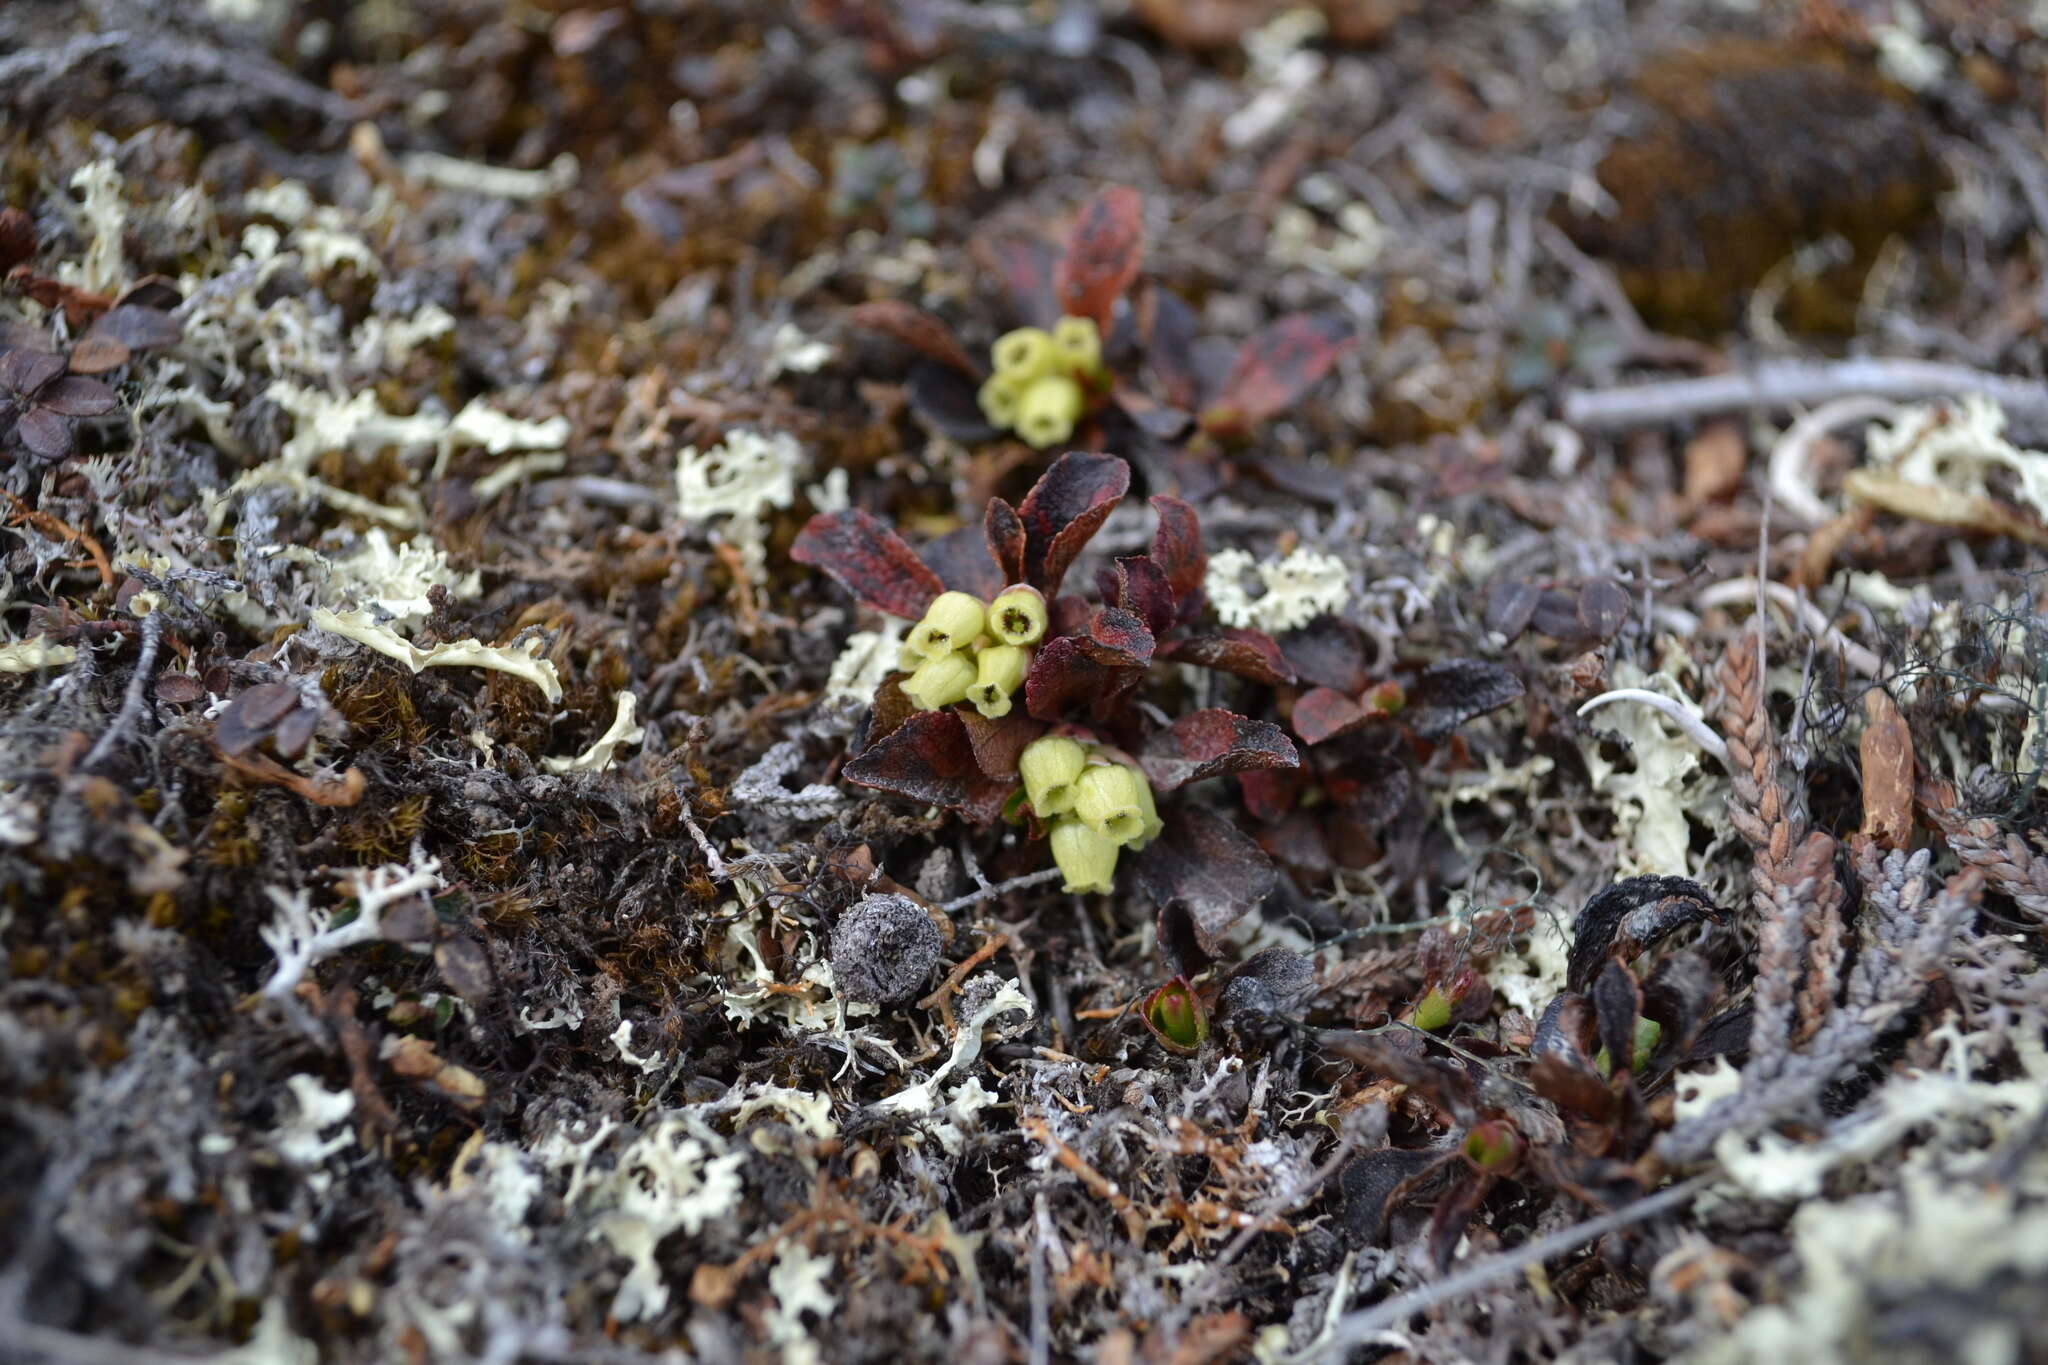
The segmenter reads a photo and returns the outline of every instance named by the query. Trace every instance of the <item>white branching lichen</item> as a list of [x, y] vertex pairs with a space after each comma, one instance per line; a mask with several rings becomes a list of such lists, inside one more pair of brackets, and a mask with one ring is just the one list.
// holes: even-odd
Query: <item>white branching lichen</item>
[[645, 729], [635, 721], [638, 699], [631, 691], [622, 691], [616, 695], [614, 718], [606, 733], [581, 754], [570, 758], [550, 757], [543, 760], [547, 771], [559, 774], [574, 772], [605, 772], [614, 764], [617, 750], [623, 746], [640, 744], [645, 739]]
[[690, 446], [679, 451], [676, 478], [679, 511], [684, 523], [701, 524], [720, 518], [719, 538], [737, 549], [748, 576], [757, 582], [765, 580], [767, 515], [771, 509], [788, 508], [796, 497], [798, 477], [807, 463], [802, 447], [788, 434], [739, 428], [728, 433], [722, 443], [704, 452]]
[[489, 646], [475, 639], [439, 644], [423, 651], [362, 611], [339, 612], [315, 607], [309, 621], [316, 628], [347, 638], [406, 665], [414, 674], [430, 667], [474, 667], [496, 670], [526, 680], [538, 688], [550, 703], [560, 702], [563, 694], [558, 671], [552, 661], [540, 656], [544, 642], [533, 637], [514, 647]]
[[[1301, 547], [1282, 558], [1257, 561], [1247, 551], [1231, 548], [1211, 555], [1204, 584], [1218, 619], [1233, 627], [1259, 629], [1272, 634], [1299, 628], [1320, 615], [1339, 610], [1348, 598], [1349, 571], [1337, 557]], [[1264, 588], [1256, 598], [1247, 591], [1245, 575], [1255, 572]]]

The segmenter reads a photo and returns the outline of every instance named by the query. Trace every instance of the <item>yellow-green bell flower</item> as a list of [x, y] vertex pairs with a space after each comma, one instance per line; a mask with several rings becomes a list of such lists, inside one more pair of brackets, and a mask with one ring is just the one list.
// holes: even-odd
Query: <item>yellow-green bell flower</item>
[[976, 678], [976, 666], [965, 653], [949, 652], [932, 656], [919, 666], [901, 686], [903, 693], [922, 710], [938, 710], [964, 700]]
[[1036, 589], [1026, 585], [1018, 585], [1005, 589], [990, 605], [987, 615], [987, 629], [992, 636], [1003, 644], [1017, 646], [1034, 646], [1042, 639], [1049, 624], [1049, 614], [1043, 595]]
[[1144, 781], [1131, 767], [1118, 763], [1091, 765], [1075, 783], [1074, 814], [1090, 827], [1120, 846], [1142, 837], [1145, 825], [1139, 790]]
[[1018, 771], [1033, 809], [1041, 820], [1070, 811], [1074, 803], [1073, 784], [1086, 767], [1086, 751], [1078, 741], [1064, 736], [1049, 736], [1038, 738], [1023, 749], [1018, 759]]
[[1058, 352], [1051, 334], [1038, 327], [1023, 327], [1003, 334], [992, 345], [991, 358], [998, 376], [1008, 376], [1025, 385], [1053, 371]]
[[965, 592], [947, 591], [936, 597], [928, 607], [925, 615], [908, 636], [908, 645], [929, 657], [968, 648], [982, 632], [985, 620], [985, 610], [980, 600]]
[[1138, 803], [1143, 823], [1142, 831], [1138, 837], [1130, 841], [1128, 846], [1134, 851], [1142, 849], [1163, 831], [1163, 823], [1158, 815], [1154, 793], [1143, 773], [1139, 771], [1137, 778]]
[[966, 697], [983, 717], [993, 720], [1007, 715], [1012, 708], [1012, 697], [1022, 687], [1031, 659], [1031, 650], [1011, 645], [993, 645], [982, 649], [976, 656], [977, 677]]
[[1051, 333], [1059, 361], [1069, 372], [1092, 378], [1102, 370], [1102, 350], [1099, 330], [1094, 320], [1082, 317], [1066, 316], [1059, 319]]
[[1055, 822], [1049, 835], [1054, 859], [1064, 876], [1064, 891], [1078, 893], [1110, 891], [1120, 848], [1117, 844], [1079, 820], [1067, 819]]
[[1034, 380], [1025, 391], [1020, 402], [1015, 428], [1019, 435], [1028, 445], [1041, 449], [1070, 440], [1083, 407], [1081, 390], [1075, 380], [1059, 375], [1048, 375]]
[[992, 426], [1005, 430], [1014, 428], [1023, 392], [1029, 381], [1017, 375], [998, 372], [983, 382], [977, 393], [978, 405], [985, 418]]

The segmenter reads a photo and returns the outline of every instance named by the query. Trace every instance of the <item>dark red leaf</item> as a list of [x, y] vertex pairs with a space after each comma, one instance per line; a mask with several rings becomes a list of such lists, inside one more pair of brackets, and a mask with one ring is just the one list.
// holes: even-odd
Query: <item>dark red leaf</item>
[[1576, 917], [1568, 960], [1567, 988], [1573, 991], [1585, 991], [1610, 957], [1632, 958], [1675, 931], [1721, 915], [1705, 888], [1686, 878], [1651, 874], [1624, 879], [1592, 895]]
[[[1276, 823], [1262, 826], [1255, 835], [1262, 848], [1275, 860], [1315, 880], [1325, 877], [1337, 865], [1331, 855], [1329, 830], [1326, 822], [1315, 818], [1310, 812], [1295, 812]], [[1355, 858], [1360, 850], [1346, 849]]]
[[1268, 823], [1280, 821], [1293, 811], [1307, 780], [1307, 771], [1301, 768], [1253, 770], [1237, 775], [1245, 809], [1255, 818]]
[[36, 397], [37, 405], [67, 417], [88, 417], [101, 415], [113, 410], [118, 404], [114, 391], [99, 380], [79, 375], [66, 375], [44, 386]]
[[1612, 639], [1629, 619], [1633, 604], [1626, 590], [1612, 578], [1594, 577], [1581, 584], [1575, 606], [1576, 615], [1587, 636], [1602, 642]]
[[174, 345], [182, 336], [181, 324], [176, 318], [159, 309], [130, 302], [126, 302], [110, 310], [94, 323], [86, 335], [91, 338], [116, 340], [133, 351]]
[[908, 402], [913, 414], [937, 434], [960, 443], [970, 445], [989, 440], [1000, 434], [988, 421], [979, 404], [976, 382], [956, 369], [930, 361], [921, 359], [912, 363], [907, 388]]
[[1155, 649], [1154, 639], [1142, 620], [1133, 613], [1116, 607], [1100, 607], [1091, 616], [1087, 635], [1075, 637], [1084, 656], [1097, 664], [1118, 669], [1142, 669], [1150, 663]]
[[1277, 642], [1262, 632], [1248, 629], [1225, 628], [1220, 635], [1186, 638], [1170, 642], [1161, 648], [1160, 657], [1208, 668], [1267, 685], [1275, 685], [1294, 682], [1295, 676]]
[[1103, 597], [1140, 618], [1155, 636], [1171, 628], [1177, 622], [1173, 593], [1160, 566], [1146, 555], [1118, 558], [1113, 571], [1105, 575], [1109, 580], [1106, 584], [1099, 582]]
[[1201, 415], [1201, 426], [1215, 436], [1235, 437], [1293, 405], [1324, 376], [1352, 341], [1348, 323], [1335, 317], [1299, 314], [1281, 319], [1248, 339], [1240, 350], [1233, 371], [1220, 392]]
[[1309, 744], [1314, 745], [1363, 725], [1371, 716], [1353, 697], [1326, 687], [1316, 687], [1303, 694], [1295, 703], [1291, 717], [1291, 724], [1296, 734]]
[[1144, 290], [1137, 307], [1137, 323], [1145, 358], [1158, 384], [1158, 393], [1175, 408], [1191, 411], [1199, 402], [1205, 386], [1194, 356], [1199, 324], [1193, 309], [1176, 295], [1155, 285]]
[[1220, 775], [1258, 769], [1298, 767], [1298, 753], [1278, 726], [1215, 707], [1188, 714], [1146, 740], [1138, 757], [1156, 792], [1169, 792], [1189, 782]]
[[1578, 601], [1575, 594], [1553, 589], [1541, 591], [1531, 614], [1530, 625], [1543, 634], [1559, 640], [1576, 641], [1586, 638], [1584, 624], [1578, 613]]
[[999, 497], [990, 499], [985, 512], [984, 530], [989, 552], [1001, 570], [1005, 587], [1023, 582], [1026, 574], [1026, 538], [1023, 524], [1017, 512], [1007, 501]]
[[1116, 456], [1071, 452], [1062, 455], [1033, 486], [1018, 512], [1026, 533], [1026, 580], [1050, 598], [1055, 595], [1070, 566], [1127, 491], [1130, 479], [1129, 465]]
[[1150, 502], [1158, 518], [1150, 556], [1163, 573], [1176, 601], [1178, 622], [1189, 621], [1201, 611], [1205, 597], [1206, 555], [1202, 544], [1199, 517], [1190, 505], [1178, 498], [1163, 494], [1151, 497]]
[[1412, 784], [1408, 768], [1397, 748], [1401, 733], [1391, 726], [1367, 727], [1329, 742], [1313, 752], [1331, 802], [1353, 821], [1371, 830], [1397, 818], [1408, 802]]
[[1537, 1056], [1529, 1072], [1529, 1081], [1536, 1093], [1560, 1107], [1603, 1124], [1619, 1111], [1619, 1100], [1597, 1071], [1576, 1065], [1555, 1053]]
[[1020, 325], [1050, 327], [1061, 314], [1053, 278], [1059, 260], [1053, 247], [1039, 238], [1013, 235], [998, 237], [976, 237], [969, 248], [979, 266], [1002, 281]]
[[990, 720], [971, 710], [961, 710], [959, 714], [981, 771], [989, 777], [1004, 781], [1016, 781], [1018, 757], [1023, 749], [1046, 732], [1048, 726], [1014, 707], [1008, 714], [998, 720]]
[[965, 350], [950, 327], [930, 312], [903, 301], [884, 299], [864, 303], [851, 310], [850, 320], [856, 325], [889, 337], [928, 359], [951, 368], [978, 382], [987, 373]]
[[986, 601], [993, 600], [1010, 581], [990, 554], [984, 528], [970, 525], [924, 543], [917, 551], [920, 558], [935, 571], [947, 589], [967, 592]]
[[1121, 667], [1099, 663], [1084, 653], [1079, 639], [1071, 634], [1052, 638], [1036, 652], [1025, 685], [1028, 714], [1044, 721], [1056, 721], [1085, 702], [1096, 716], [1105, 715], [1119, 705], [1145, 676], [1143, 667]]
[[1477, 1095], [1472, 1078], [1460, 1065], [1429, 1055], [1420, 1035], [1410, 1032], [1390, 1033], [1326, 1030], [1317, 1035], [1318, 1044], [1326, 1051], [1359, 1063], [1374, 1074], [1402, 1082], [1461, 1125], [1468, 1125], [1477, 1119]]
[[1520, 680], [1501, 665], [1477, 659], [1446, 659], [1430, 665], [1406, 691], [1406, 704], [1399, 717], [1423, 739], [1441, 739], [1466, 722], [1519, 699], [1525, 690]]
[[1115, 303], [1137, 276], [1142, 252], [1142, 199], [1136, 190], [1114, 185], [1098, 193], [1079, 211], [1054, 274], [1055, 293], [1064, 314], [1094, 319], [1107, 334]]
[[939, 806], [981, 825], [994, 822], [1017, 781], [992, 779], [980, 767], [961, 716], [952, 710], [919, 712], [843, 766], [847, 781], [910, 799], [918, 804]]
[[1278, 873], [1261, 849], [1224, 817], [1208, 808], [1183, 804], [1163, 811], [1163, 832], [1135, 856], [1134, 865], [1140, 883], [1156, 905], [1184, 910], [1200, 951], [1212, 957], [1230, 926], [1257, 906], [1274, 887]]
[[1492, 1176], [1469, 1175], [1457, 1181], [1438, 1199], [1432, 1213], [1428, 1237], [1431, 1259], [1439, 1272], [1448, 1266], [1469, 1222], [1493, 1182]]
[[76, 446], [71, 424], [67, 419], [45, 409], [33, 408], [21, 415], [16, 424], [16, 434], [30, 453], [42, 459], [51, 461], [65, 459], [75, 452]]
[[1366, 642], [1358, 627], [1338, 617], [1323, 614], [1299, 629], [1288, 633], [1280, 647], [1298, 679], [1356, 697], [1364, 691], [1369, 681]]
[[150, 275], [131, 285], [118, 297], [116, 308], [131, 306], [167, 314], [178, 308], [184, 301], [184, 297], [172, 280], [162, 275]]
[[865, 510], [854, 509], [817, 515], [810, 520], [791, 548], [791, 559], [826, 571], [863, 602], [885, 613], [915, 621], [921, 618], [926, 607], [945, 587], [940, 579], [889, 526]]

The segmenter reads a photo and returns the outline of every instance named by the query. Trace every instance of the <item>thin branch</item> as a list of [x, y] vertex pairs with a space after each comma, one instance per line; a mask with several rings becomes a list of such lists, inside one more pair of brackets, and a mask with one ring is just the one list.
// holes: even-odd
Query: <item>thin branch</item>
[[1568, 389], [1563, 396], [1563, 418], [1569, 425], [1590, 429], [1625, 429], [1743, 409], [1783, 409], [1810, 406], [1860, 394], [1900, 401], [1982, 393], [1999, 403], [2013, 418], [2036, 427], [2048, 427], [2048, 384], [2000, 375], [1958, 364], [1909, 358], [1857, 357], [1839, 360], [1773, 359], [1743, 371], [1596, 390]]
[[135, 729], [145, 707], [147, 690], [152, 677], [164, 630], [162, 613], [152, 611], [141, 618], [141, 649], [134, 670], [125, 690], [123, 702], [115, 719], [84, 758], [81, 768], [91, 769], [107, 756], [121, 739]]
[[1637, 688], [1620, 688], [1595, 696], [1578, 708], [1577, 715], [1583, 717], [1593, 710], [1614, 701], [1636, 701], [1651, 706], [1665, 715], [1702, 749], [1726, 766], [1729, 760], [1728, 750], [1724, 741], [1701, 717], [1696, 715], [1675, 699], [1647, 689]]
[[1575, 1249], [1600, 1237], [1682, 1207], [1717, 1177], [1710, 1171], [1608, 1213], [1556, 1232], [1428, 1285], [1420, 1286], [1377, 1305], [1345, 1316], [1330, 1334], [1317, 1343], [1312, 1359], [1342, 1359], [1346, 1349], [1366, 1342], [1378, 1333], [1397, 1326], [1410, 1316], [1514, 1276], [1530, 1266]]

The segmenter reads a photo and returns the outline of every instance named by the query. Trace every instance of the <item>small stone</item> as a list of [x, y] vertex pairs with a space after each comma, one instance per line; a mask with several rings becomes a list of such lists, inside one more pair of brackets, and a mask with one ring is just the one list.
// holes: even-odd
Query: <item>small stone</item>
[[848, 999], [858, 1003], [893, 1004], [913, 997], [922, 989], [941, 957], [941, 935], [930, 914], [913, 900], [898, 894], [867, 895], [843, 914], [833, 932], [831, 958], [838, 991]]

